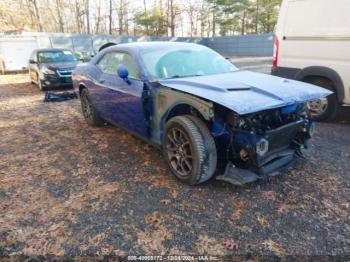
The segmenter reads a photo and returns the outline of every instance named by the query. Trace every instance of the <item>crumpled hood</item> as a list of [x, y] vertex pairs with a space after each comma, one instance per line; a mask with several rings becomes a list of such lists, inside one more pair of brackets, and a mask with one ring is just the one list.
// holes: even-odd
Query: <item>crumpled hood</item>
[[303, 102], [328, 96], [333, 93], [328, 90], [314, 85], [264, 74], [247, 71], [237, 71], [233, 72], [205, 76], [189, 77], [171, 79], [159, 80], [159, 84], [181, 91], [212, 101], [228, 108], [239, 114], [246, 114], [291, 105], [295, 103]]

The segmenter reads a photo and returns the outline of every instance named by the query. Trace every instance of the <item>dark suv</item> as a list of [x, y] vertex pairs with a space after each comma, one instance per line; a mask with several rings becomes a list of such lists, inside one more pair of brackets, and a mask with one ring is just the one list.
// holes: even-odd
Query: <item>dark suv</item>
[[30, 57], [29, 64], [29, 72], [30, 78], [32, 83], [37, 84], [42, 91], [49, 88], [66, 87], [72, 87], [72, 72], [76, 66], [78, 62], [77, 58], [73, 54], [70, 50], [66, 49], [56, 49], [51, 48], [47, 49], [40, 49], [34, 50]]

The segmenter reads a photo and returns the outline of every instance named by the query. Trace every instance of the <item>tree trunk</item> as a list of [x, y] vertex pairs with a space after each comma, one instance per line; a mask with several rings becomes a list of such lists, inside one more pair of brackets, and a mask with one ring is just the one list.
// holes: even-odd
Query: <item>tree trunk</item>
[[79, 34], [81, 31], [80, 15], [80, 7], [78, 3], [78, 0], [75, 0], [75, 16], [77, 31]]
[[31, 1], [33, 4], [35, 14], [37, 22], [38, 27], [38, 31], [42, 32], [43, 31], [43, 27], [40, 14], [38, 9], [37, 0], [31, 0]]
[[124, 12], [125, 10], [124, 15], [124, 32], [127, 34], [125, 35], [129, 35], [129, 25], [128, 21], [129, 23], [128, 14], [127, 10], [128, 10], [125, 6], [124, 10], [125, 8]]
[[170, 0], [170, 20], [171, 36], [174, 37], [175, 35], [175, 15], [173, 1], [174, 0]]
[[64, 33], [64, 23], [62, 18], [61, 11], [60, 0], [56, 0], [56, 6], [58, 19], [59, 27], [59, 31], [63, 33]]
[[121, 0], [119, 0], [118, 15], [118, 28], [119, 26], [118, 30], [120, 36], [121, 35], [123, 34], [123, 10], [124, 12], [123, 7], [123, 1]]
[[112, 0], [109, 0], [109, 33], [111, 36], [112, 32]]
[[[143, 0], [144, 12], [145, 16], [147, 16], [147, 7], [146, 0]], [[146, 34], [149, 35], [149, 27], [146, 23]]]
[[29, 2], [28, 4], [28, 0], [27, 0], [26, 4], [30, 14], [31, 22], [31, 26], [33, 29], [35, 22], [34, 22], [35, 20], [35, 15], [33, 11], [30, 7]]
[[214, 37], [216, 34], [216, 10], [217, 6], [216, 5], [216, 1], [214, 1], [214, 5], [212, 11], [213, 9], [212, 14], [212, 36]]
[[86, 0], [86, 5], [85, 10], [86, 8], [85, 12], [86, 10], [86, 18], [87, 30], [87, 34], [90, 34], [90, 21], [89, 6], [89, 0]]
[[259, 4], [259, 0], [256, 0], [256, 7], [255, 22], [255, 34], [258, 34], [258, 30], [259, 18], [259, 7], [260, 9]]
[[101, 19], [102, 21], [101, 14], [101, 0], [97, 1], [99, 2], [95, 1], [95, 2], [97, 6], [95, 6], [96, 8], [95, 7], [97, 14], [95, 16], [95, 34], [98, 34], [100, 29]]
[[205, 19], [204, 12], [204, 1], [202, 1], [202, 3], [200, 11], [200, 36], [203, 37], [204, 37], [204, 33], [205, 27], [204, 29], [205, 24], [204, 19]]
[[243, 14], [241, 22], [242, 26], [241, 27], [241, 35], [244, 35], [245, 33], [245, 29], [246, 15], [246, 9], [245, 11], [244, 9]]
[[269, 13], [267, 15], [267, 25], [266, 29], [267, 27], [266, 33], [270, 33], [271, 31], [271, 25], [270, 21], [271, 17]]
[[194, 21], [193, 14], [194, 16], [194, 11], [192, 6], [188, 7], [190, 8], [189, 12], [190, 28], [190, 37], [194, 36], [193, 35], [194, 27]]

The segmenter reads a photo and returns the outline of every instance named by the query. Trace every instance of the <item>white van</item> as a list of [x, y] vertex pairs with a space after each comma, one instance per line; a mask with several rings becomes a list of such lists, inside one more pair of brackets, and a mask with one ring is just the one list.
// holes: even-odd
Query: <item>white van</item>
[[334, 94], [325, 99], [309, 102], [310, 112], [315, 120], [327, 120], [335, 116], [337, 110], [340, 105], [350, 105], [350, 0], [284, 0], [282, 3], [276, 29], [272, 74], [275, 75], [298, 80], [312, 83], [326, 88], [332, 90]]

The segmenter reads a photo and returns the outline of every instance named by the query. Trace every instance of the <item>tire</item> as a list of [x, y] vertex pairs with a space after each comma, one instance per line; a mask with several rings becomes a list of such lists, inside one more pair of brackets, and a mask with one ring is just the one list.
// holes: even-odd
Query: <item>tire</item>
[[32, 77], [30, 73], [29, 72], [29, 76], [31, 84], [36, 85], [36, 84]]
[[0, 61], [0, 75], [5, 75], [5, 70], [6, 72], [5, 68], [5, 64], [3, 60], [1, 58]]
[[98, 115], [95, 109], [92, 104], [90, 99], [88, 90], [85, 88], [83, 89], [82, 90], [80, 96], [82, 111], [85, 118], [89, 125], [96, 126], [101, 126], [104, 124], [104, 120], [100, 117]]
[[171, 118], [167, 123], [164, 131], [163, 144], [163, 153], [168, 166], [171, 172], [180, 180], [190, 185], [194, 185], [202, 183], [208, 180], [213, 176], [216, 169], [217, 159], [217, 155], [216, 146], [214, 140], [205, 124], [199, 119], [193, 116], [187, 115]]
[[37, 85], [41, 91], [45, 91], [46, 89], [42, 84], [42, 83], [38, 75], [37, 76]]
[[[330, 80], [322, 78], [312, 78], [304, 81], [327, 89], [333, 92], [335, 92], [331, 95], [330, 95], [326, 98], [318, 100], [310, 101], [308, 104], [309, 109], [310, 113], [312, 119], [316, 121], [326, 121], [330, 120], [336, 116], [339, 106], [335, 89], [332, 82]], [[323, 109], [319, 112], [313, 112], [313, 108], [321, 108]], [[326, 101], [327, 105], [323, 105]]]
[[41, 91], [44, 91], [44, 86], [43, 88], [42, 83], [40, 79], [38, 79], [38, 86]]

